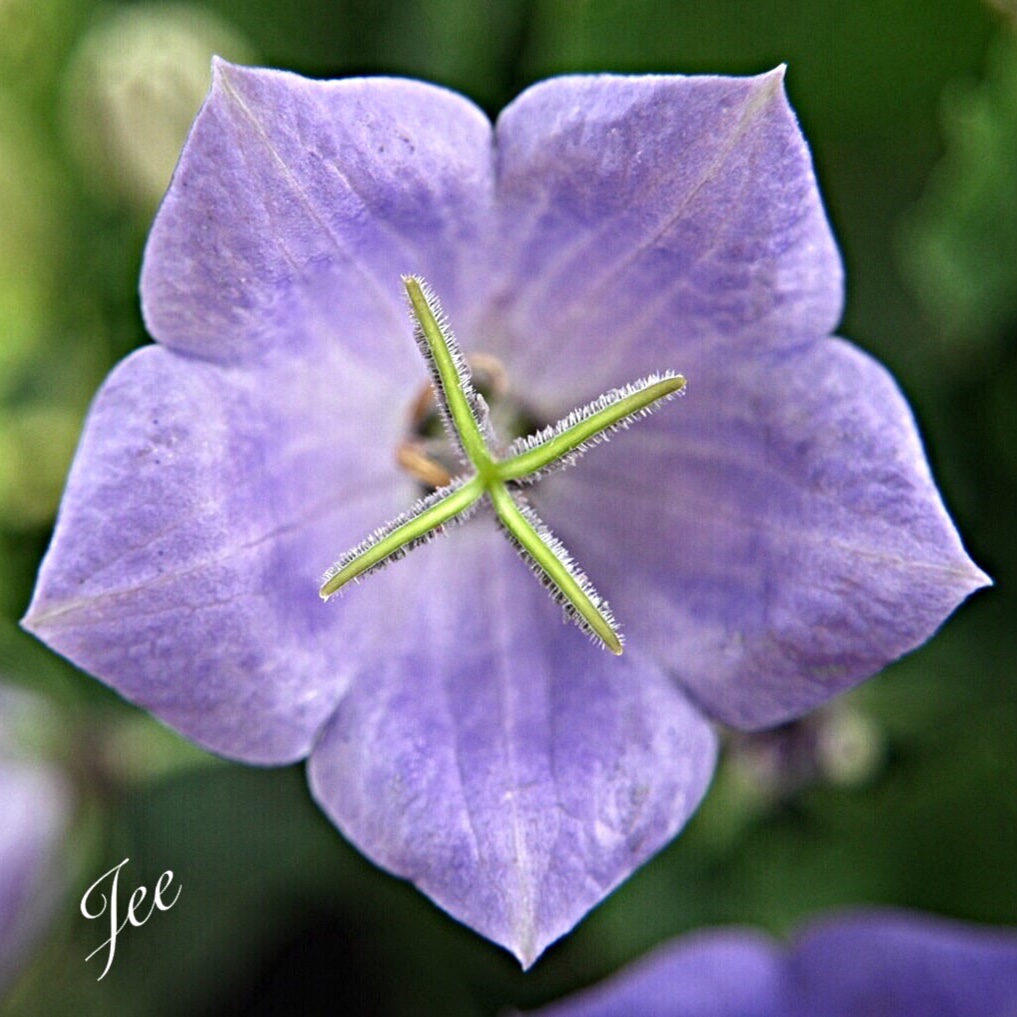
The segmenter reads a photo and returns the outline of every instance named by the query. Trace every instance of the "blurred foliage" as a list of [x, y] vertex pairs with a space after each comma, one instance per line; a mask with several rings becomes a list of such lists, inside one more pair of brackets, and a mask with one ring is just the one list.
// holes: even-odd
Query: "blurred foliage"
[[58, 248], [61, 204], [65, 197], [58, 169], [50, 152], [34, 127], [31, 114], [12, 97], [0, 91], [0, 163], [3, 185], [0, 189], [0, 220], [4, 241], [0, 251], [0, 324], [4, 339], [0, 347], [0, 376], [6, 389], [13, 375], [33, 354], [42, 340], [48, 311], [56, 293], [56, 274], [52, 265], [52, 252]]
[[[80, 808], [66, 858], [73, 888], [38, 956], [0, 1012], [13, 1016], [312, 1013], [493, 1015], [506, 1005], [533, 1006], [610, 971], [663, 939], [704, 924], [746, 921], [779, 931], [823, 907], [874, 902], [920, 907], [971, 919], [1017, 924], [1017, 739], [1014, 506], [1017, 502], [1017, 192], [1009, 169], [1017, 160], [1017, 66], [1012, 2], [994, 0], [1002, 15], [971, 0], [855, 0], [647, 0], [213, 0], [188, 6], [64, 0], [0, 0], [0, 680], [30, 687], [52, 703], [53, 736], [36, 742], [74, 781]], [[213, 761], [16, 631], [48, 535], [63, 474], [88, 400], [111, 364], [145, 339], [136, 293], [138, 267], [156, 196], [200, 97], [212, 48], [318, 76], [390, 72], [430, 78], [469, 94], [491, 114], [538, 77], [575, 70], [752, 73], [787, 62], [789, 91], [807, 132], [848, 269], [846, 331], [892, 367], [916, 409], [945, 498], [976, 558], [999, 583], [964, 607], [935, 640], [815, 719], [750, 741], [734, 739], [707, 801], [687, 830], [524, 976], [505, 954], [457, 925], [412, 889], [375, 869], [346, 844], [312, 804], [300, 768], [264, 772]], [[126, 884], [151, 886], [169, 868], [184, 888], [178, 906], [124, 935], [111, 974], [100, 983], [86, 956], [106, 935], [77, 912], [83, 888], [127, 856]]]
[[943, 97], [943, 128], [947, 151], [904, 234], [903, 253], [921, 299], [940, 324], [951, 366], [958, 370], [984, 367], [987, 344], [1000, 342], [1007, 326], [1017, 325], [1017, 183], [1014, 171], [1017, 166], [1017, 36], [1002, 36], [991, 50], [984, 81], [952, 86]]
[[593, 71], [716, 73], [748, 74], [786, 62], [789, 67], [789, 91], [805, 117], [808, 135], [814, 134], [813, 111], [821, 114], [826, 137], [854, 139], [859, 133], [888, 135], [915, 110], [934, 102], [938, 89], [956, 73], [977, 61], [986, 35], [986, 23], [976, 2], [928, 0], [917, 17], [911, 0], [847, 3], [808, 0], [760, 0], [751, 4], [732, 0], [717, 0], [713, 3], [645, 3], [633, 0], [537, 0], [542, 30], [534, 35], [530, 65], [538, 77], [566, 68]]

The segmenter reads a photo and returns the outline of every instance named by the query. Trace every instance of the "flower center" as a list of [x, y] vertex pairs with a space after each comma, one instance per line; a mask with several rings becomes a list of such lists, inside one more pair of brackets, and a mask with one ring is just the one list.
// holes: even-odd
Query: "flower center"
[[[432, 383], [426, 382], [420, 388], [408, 407], [406, 435], [396, 448], [396, 462], [417, 481], [425, 495], [445, 485], [466, 469], [445, 428]], [[541, 419], [510, 386], [508, 373], [502, 361], [492, 354], [478, 353], [466, 358], [474, 388], [484, 399], [489, 407], [492, 424], [498, 436], [507, 444], [515, 439], [535, 433], [550, 422]]]
[[[474, 513], [483, 504], [493, 511], [505, 534], [571, 620], [595, 640], [615, 654], [622, 653], [623, 641], [609, 607], [560, 541], [549, 530], [525, 499], [524, 489], [552, 471], [569, 466], [588, 448], [685, 390], [685, 379], [671, 370], [609, 392], [554, 424], [534, 431], [538, 421], [511, 404], [505, 370], [494, 357], [467, 363], [436, 297], [418, 276], [403, 277], [414, 325], [414, 338], [429, 368], [433, 394], [418, 395], [411, 408], [411, 437], [396, 450], [402, 465], [433, 490], [339, 558], [324, 575], [319, 593], [326, 601], [347, 585], [399, 558]], [[427, 444], [434, 439], [433, 413], [447, 435], [449, 449], [457, 448], [456, 463], [446, 462], [444, 452]], [[519, 435], [506, 446], [495, 434], [491, 401], [509, 418], [504, 430]], [[487, 375], [487, 397], [477, 389]]]

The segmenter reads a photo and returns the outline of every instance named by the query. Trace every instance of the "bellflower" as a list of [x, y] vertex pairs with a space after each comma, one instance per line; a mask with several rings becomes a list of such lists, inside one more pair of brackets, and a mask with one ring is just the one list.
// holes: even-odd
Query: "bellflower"
[[653, 955], [605, 983], [538, 1012], [544, 1017], [745, 1017], [1001, 1017], [1017, 1014], [1017, 930], [981, 927], [900, 911], [860, 911], [832, 915], [803, 929], [786, 949], [762, 934], [747, 929], [705, 930], [659, 948]]
[[[246, 762], [277, 765], [308, 757], [312, 792], [346, 836], [379, 865], [412, 881], [441, 906], [528, 963], [682, 827], [702, 797], [716, 761], [713, 720], [751, 730], [808, 712], [922, 642], [985, 577], [969, 560], [934, 488], [909, 409], [887, 372], [832, 332], [841, 312], [843, 278], [806, 147], [783, 92], [781, 70], [753, 78], [573, 76], [527, 90], [492, 124], [468, 100], [429, 84], [387, 78], [319, 82], [220, 63], [148, 241], [141, 281], [143, 311], [156, 344], [134, 354], [108, 378], [91, 412], [25, 625], [62, 653], [206, 748]], [[322, 570], [348, 547], [355, 558], [462, 475], [463, 460], [440, 430], [443, 405], [413, 344], [400, 277], [426, 277], [457, 332], [479, 400], [469, 404], [494, 456], [605, 394], [631, 392], [634, 380], [681, 370], [690, 395], [524, 489], [542, 542], [609, 600], [628, 637], [624, 655], [614, 657], [565, 624], [498, 526], [524, 493], [478, 453], [485, 494], [472, 517], [322, 606], [317, 595]]]
[[70, 820], [71, 797], [65, 781], [53, 766], [26, 757], [15, 745], [19, 715], [27, 712], [18, 695], [0, 684], [0, 1000], [4, 996], [43, 930], [63, 889], [64, 876], [61, 866], [62, 843]]

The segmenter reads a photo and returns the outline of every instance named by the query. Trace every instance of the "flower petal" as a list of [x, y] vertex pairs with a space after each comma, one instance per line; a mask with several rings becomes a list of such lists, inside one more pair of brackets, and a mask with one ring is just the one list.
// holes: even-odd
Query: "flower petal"
[[839, 915], [810, 928], [800, 938], [791, 954], [789, 985], [794, 986], [794, 1005], [788, 1005], [788, 1017], [809, 1017], [820, 1012], [862, 1017], [876, 1013], [894, 1017], [984, 1017], [1017, 1013], [1017, 931], [974, 925], [906, 912], [874, 911]]
[[491, 303], [512, 359], [513, 375], [529, 394], [552, 400], [550, 419], [602, 391], [652, 371], [674, 368], [694, 378], [684, 363], [671, 363], [677, 353], [705, 346], [779, 346], [830, 333], [840, 317], [843, 294], [841, 263], [817, 191], [810, 155], [782, 88], [783, 68], [755, 78], [597, 75], [554, 79], [531, 88], [504, 110], [497, 123], [498, 191], [501, 232]]
[[760, 934], [746, 930], [709, 930], [670, 943], [607, 981], [539, 1011], [540, 1017], [698, 1017], [786, 1017], [781, 1006], [783, 987], [782, 959], [777, 945]]
[[708, 930], [669, 943], [642, 961], [600, 985], [534, 1013], [546, 1017], [611, 1017], [634, 1014], [644, 1017], [843, 1017], [1001, 1017], [1012, 1014], [1017, 1003], [1017, 935], [1014, 930], [975, 926], [904, 911], [873, 911], [835, 914], [806, 930], [787, 950], [749, 930]]
[[219, 361], [244, 356], [280, 341], [266, 318], [280, 295], [312, 269], [331, 278], [334, 321], [341, 335], [352, 332], [358, 341], [401, 342], [406, 318], [399, 281], [402, 274], [423, 273], [436, 286], [451, 314], [468, 301], [478, 232], [488, 223], [492, 185], [491, 126], [486, 117], [464, 98], [432, 85], [392, 79], [351, 79], [318, 83], [287, 73], [238, 67], [216, 60], [212, 90], [197, 119], [149, 238], [142, 275], [142, 304], [151, 333], [167, 346]]
[[587, 456], [582, 467], [548, 479], [537, 502], [543, 514], [601, 585], [601, 592], [610, 600], [629, 643], [668, 665], [706, 712], [734, 726], [753, 728], [777, 724], [804, 712], [860, 681], [928, 638], [960, 601], [989, 580], [968, 557], [934, 487], [910, 411], [888, 373], [861, 351], [839, 340], [824, 340], [789, 351], [706, 362], [681, 405], [640, 423], [639, 437], [623, 435]]
[[[115, 369], [96, 400], [68, 483], [54, 539], [41, 570], [32, 605], [23, 624], [48, 644], [207, 748], [252, 762], [279, 763], [302, 758], [346, 684], [341, 657], [346, 630], [359, 620], [324, 607], [317, 594], [320, 575], [338, 548], [349, 546], [416, 494], [409, 479], [399, 482], [391, 457], [403, 420], [385, 400], [386, 382], [335, 347], [330, 361], [324, 343], [311, 357], [275, 358], [256, 369], [233, 369], [180, 356], [156, 346], [141, 350]], [[298, 347], [307, 347], [295, 317], [287, 325]]]
[[52, 768], [39, 764], [0, 758], [0, 999], [50, 916], [63, 889], [64, 875], [59, 869], [58, 859], [71, 813], [70, 794], [63, 780]]
[[711, 729], [659, 670], [635, 653], [617, 659], [591, 644], [572, 626], [564, 626], [545, 594], [488, 520], [479, 520], [415, 552], [414, 570], [399, 562], [377, 578], [390, 582], [382, 603], [391, 622], [387, 655], [364, 665], [312, 755], [309, 767], [313, 794], [345, 834], [376, 863], [408, 879], [458, 919], [513, 951], [526, 966], [677, 832], [700, 801], [714, 767], [715, 739]]

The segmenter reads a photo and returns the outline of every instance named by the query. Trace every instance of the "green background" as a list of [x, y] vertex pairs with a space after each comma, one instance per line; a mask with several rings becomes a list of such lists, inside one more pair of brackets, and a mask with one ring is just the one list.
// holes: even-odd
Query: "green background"
[[[206, 1015], [300, 1013], [493, 1015], [508, 1006], [534, 1006], [605, 975], [670, 936], [710, 923], [751, 923], [780, 934], [822, 909], [885, 902], [978, 921], [1017, 925], [1017, 700], [1013, 576], [1017, 570], [1017, 15], [970, 0], [691, 0], [673, 3], [614, 0], [219, 0], [199, 6], [101, 4], [85, 0], [3, 0], [0, 20], [0, 680], [37, 691], [50, 709], [27, 740], [67, 772], [78, 802], [64, 853], [68, 887], [31, 962], [0, 1008], [10, 1014]], [[848, 297], [842, 332], [889, 364], [912, 402], [943, 494], [974, 557], [998, 583], [966, 604], [931, 642], [828, 710], [773, 735], [731, 740], [713, 789], [688, 828], [524, 976], [509, 956], [450, 920], [413, 889], [375, 869], [349, 847], [311, 803], [300, 767], [268, 772], [229, 764], [196, 751], [19, 632], [15, 624], [27, 603], [83, 413], [109, 366], [145, 339], [135, 281], [158, 190], [117, 146], [143, 123], [146, 152], [175, 151], [200, 94], [211, 47], [243, 60], [319, 76], [390, 73], [430, 78], [470, 95], [492, 115], [531, 81], [570, 71], [755, 73], [786, 62], [788, 92], [801, 118], [847, 267]], [[124, 934], [108, 977], [84, 957], [107, 935], [77, 912], [82, 891], [103, 872], [128, 855], [127, 889], [172, 868], [184, 889], [177, 907]]]

